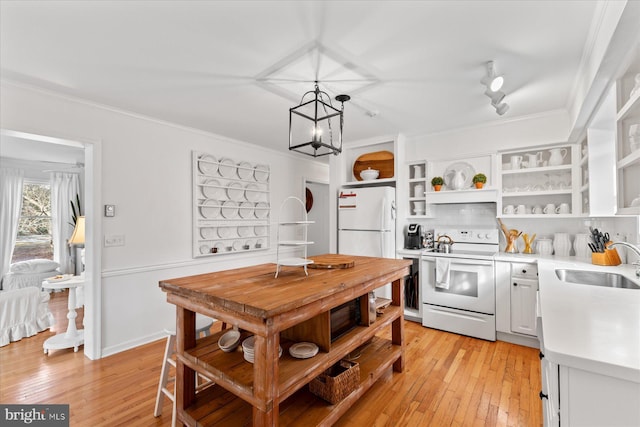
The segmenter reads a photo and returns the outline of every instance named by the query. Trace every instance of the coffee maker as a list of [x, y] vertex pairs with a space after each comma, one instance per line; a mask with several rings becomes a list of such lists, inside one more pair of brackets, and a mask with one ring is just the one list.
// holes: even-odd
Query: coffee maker
[[405, 238], [405, 249], [421, 249], [422, 245], [421, 226], [418, 224], [409, 224]]

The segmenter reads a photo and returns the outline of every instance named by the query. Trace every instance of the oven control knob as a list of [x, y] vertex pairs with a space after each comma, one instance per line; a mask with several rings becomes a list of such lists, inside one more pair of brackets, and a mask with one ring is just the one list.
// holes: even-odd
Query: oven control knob
[[485, 236], [486, 239], [490, 239], [491, 237], [490, 233], [486, 233]]
[[482, 239], [483, 237], [481, 233], [478, 233], [477, 236], [478, 239]]

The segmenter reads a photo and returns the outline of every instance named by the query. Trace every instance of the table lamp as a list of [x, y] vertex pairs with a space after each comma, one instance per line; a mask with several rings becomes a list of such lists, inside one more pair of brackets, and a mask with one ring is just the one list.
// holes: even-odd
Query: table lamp
[[[77, 217], [75, 227], [71, 237], [68, 242], [70, 246], [73, 245], [84, 245], [85, 241], [85, 218], [86, 217], [82, 216]], [[83, 247], [81, 251], [81, 255], [82, 269], [81, 275], [85, 274], [84, 273], [85, 253], [85, 248]]]

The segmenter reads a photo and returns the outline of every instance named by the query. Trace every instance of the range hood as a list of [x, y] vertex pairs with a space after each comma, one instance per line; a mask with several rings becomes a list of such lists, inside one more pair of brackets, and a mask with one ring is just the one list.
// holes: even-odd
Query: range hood
[[481, 189], [449, 190], [433, 191], [426, 192], [426, 204], [443, 204], [466, 203], [492, 202], [497, 203], [498, 195], [497, 188], [485, 187]]

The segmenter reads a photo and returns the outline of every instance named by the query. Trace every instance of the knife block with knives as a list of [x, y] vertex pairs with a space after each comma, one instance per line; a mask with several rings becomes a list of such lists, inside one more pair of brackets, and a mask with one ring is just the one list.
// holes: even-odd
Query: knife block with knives
[[[615, 248], [610, 249], [606, 248], [603, 252], [596, 252], [592, 253], [592, 264], [606, 266], [615, 266], [621, 264], [621, 260], [617, 251]], [[610, 241], [607, 245], [611, 243]]]

